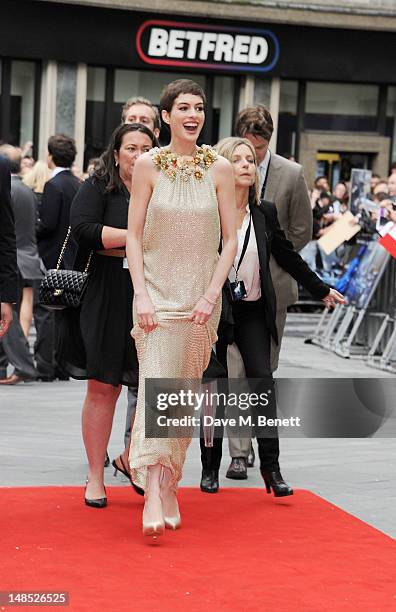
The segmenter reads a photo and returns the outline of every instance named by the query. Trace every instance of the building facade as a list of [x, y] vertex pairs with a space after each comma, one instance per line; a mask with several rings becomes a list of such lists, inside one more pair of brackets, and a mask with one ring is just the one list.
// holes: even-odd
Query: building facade
[[396, 9], [394, 0], [345, 0], [341, 5], [315, 0], [273, 1], [252, 3], [175, 1], [162, 2], [137, 0], [58, 2], [42, 0], [2, 0], [2, 18], [0, 22], [0, 139], [17, 144], [32, 140], [35, 156], [45, 157], [47, 138], [57, 130], [72, 135], [77, 139], [80, 166], [102, 152], [114, 127], [119, 124], [123, 102], [133, 95], [143, 95], [158, 104], [163, 85], [176, 78], [192, 78], [204, 87], [208, 97], [207, 118], [203, 139], [210, 144], [231, 133], [236, 112], [248, 104], [262, 102], [270, 108], [276, 128], [270, 147], [283, 155], [293, 157], [303, 164], [310, 184], [317, 174], [328, 174], [331, 180], [348, 179], [351, 167], [366, 167], [385, 177], [392, 160], [396, 160], [396, 72], [394, 65], [396, 42]]

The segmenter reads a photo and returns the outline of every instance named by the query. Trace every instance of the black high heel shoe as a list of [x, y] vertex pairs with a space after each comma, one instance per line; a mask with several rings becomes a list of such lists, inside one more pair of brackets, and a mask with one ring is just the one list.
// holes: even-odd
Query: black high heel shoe
[[202, 492], [211, 493], [217, 493], [219, 489], [219, 480], [218, 476], [219, 474], [219, 470], [203, 469], [202, 471], [202, 475], [201, 479], [200, 488]]
[[267, 493], [270, 494], [272, 489], [275, 497], [280, 497], [293, 495], [293, 490], [284, 480], [281, 474], [280, 470], [276, 470], [270, 471], [260, 468], [261, 473], [265, 483]]
[[[90, 507], [99, 508], [103, 508], [107, 506], [107, 497], [95, 499], [89, 499], [85, 497], [85, 493], [87, 488], [88, 483], [88, 479], [86, 480], [84, 496], [85, 504]], [[106, 494], [106, 490], [104, 486], [104, 488]]]
[[[142, 496], [144, 496], [144, 490], [137, 486], [132, 480], [129, 472], [123, 460], [123, 456], [121, 454], [116, 460], [115, 458], [112, 462], [112, 466], [114, 467], [114, 477], [117, 477], [117, 473], [118, 471], [124, 475], [130, 482], [136, 493]], [[122, 467], [120, 467], [117, 463], [117, 459], [121, 461]]]

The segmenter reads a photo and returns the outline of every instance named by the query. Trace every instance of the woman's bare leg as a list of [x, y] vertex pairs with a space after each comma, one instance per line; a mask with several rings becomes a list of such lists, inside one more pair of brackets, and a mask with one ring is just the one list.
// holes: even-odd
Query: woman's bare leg
[[163, 523], [162, 503], [160, 493], [160, 488], [162, 472], [162, 465], [158, 463], [154, 465], [148, 466], [147, 484], [145, 494], [145, 503], [143, 513], [143, 524], [154, 524]]
[[115, 406], [121, 390], [121, 385], [116, 387], [92, 379], [88, 381], [87, 392], [83, 407], [82, 418], [82, 426], [83, 438], [89, 465], [89, 469], [88, 478], [89, 482], [86, 493], [86, 497], [90, 499], [97, 499], [105, 497], [104, 488], [104, 459], [111, 431]]
[[129, 467], [129, 455], [131, 443], [132, 433], [135, 417], [135, 411], [133, 411], [133, 413], [131, 417], [131, 434], [128, 445], [123, 452], [121, 456], [122, 456], [125, 465]]
[[28, 338], [29, 331], [32, 323], [33, 313], [33, 287], [24, 287], [22, 293], [22, 299], [21, 301], [19, 318], [21, 327], [26, 338]]

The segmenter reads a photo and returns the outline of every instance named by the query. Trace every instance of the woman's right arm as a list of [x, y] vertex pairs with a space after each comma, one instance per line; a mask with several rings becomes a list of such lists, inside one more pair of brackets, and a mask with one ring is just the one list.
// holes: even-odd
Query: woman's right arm
[[78, 244], [88, 250], [100, 250], [104, 248], [101, 237], [102, 230], [103, 226], [102, 222], [104, 209], [104, 199], [99, 189], [92, 181], [92, 179], [87, 179], [81, 186], [75, 196], [71, 205], [70, 220], [73, 236]]
[[135, 162], [132, 184], [131, 197], [128, 215], [128, 226], [126, 242], [126, 249], [130, 273], [134, 290], [136, 312], [138, 316], [138, 324], [146, 332], [152, 331], [158, 324], [153, 304], [147, 292], [144, 275], [143, 252], [143, 234], [148, 204], [152, 194], [155, 179], [153, 163], [149, 154], [144, 154]]
[[120, 247], [124, 247], [126, 242], [126, 230], [103, 225], [103, 220], [106, 203], [104, 191], [99, 186], [95, 179], [88, 178], [81, 186], [72, 203], [70, 217], [70, 222], [74, 237], [79, 245], [89, 250], [97, 251], [100, 250]]

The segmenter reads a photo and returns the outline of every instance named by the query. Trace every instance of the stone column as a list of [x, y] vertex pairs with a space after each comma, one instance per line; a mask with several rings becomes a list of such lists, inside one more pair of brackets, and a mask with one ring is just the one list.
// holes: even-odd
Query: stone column
[[74, 137], [75, 125], [76, 101], [77, 77], [77, 65], [58, 61], [57, 80], [56, 111], [56, 115], [55, 132], [62, 133]]
[[253, 76], [249, 75], [245, 77], [245, 80], [241, 88], [239, 100], [239, 111], [249, 106], [253, 105], [254, 97], [254, 93], [255, 81]]
[[79, 63], [77, 67], [76, 98], [76, 105], [74, 137], [76, 141], [77, 153], [76, 164], [83, 172], [84, 168], [85, 130], [86, 110], [87, 88], [87, 64], [83, 63]]
[[271, 152], [276, 153], [277, 144], [278, 128], [279, 115], [280, 97], [280, 78], [275, 76], [272, 80], [271, 86], [270, 103], [269, 108], [272, 118], [274, 126], [274, 131], [271, 140]]
[[86, 96], [87, 90], [87, 65], [83, 63], [77, 64], [51, 61], [44, 63], [41, 89], [40, 127], [39, 148], [40, 158], [45, 159], [47, 155], [47, 143], [50, 136], [56, 133], [63, 133], [76, 139], [77, 153], [76, 162], [79, 168], [83, 170], [85, 135]]
[[40, 107], [40, 116], [39, 143], [38, 150], [40, 159], [46, 160], [48, 151], [47, 146], [48, 138], [55, 132], [56, 114], [57, 65], [55, 61], [51, 60], [43, 63], [41, 86]]

